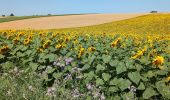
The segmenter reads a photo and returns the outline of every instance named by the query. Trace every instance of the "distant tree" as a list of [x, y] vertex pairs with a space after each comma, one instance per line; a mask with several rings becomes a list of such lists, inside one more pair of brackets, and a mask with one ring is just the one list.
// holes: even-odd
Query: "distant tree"
[[5, 17], [5, 15], [2, 15], [2, 17]]
[[11, 12], [10, 16], [14, 16], [13, 12], [12, 14]]
[[51, 16], [53, 14], [48, 14], [48, 16]]
[[158, 13], [158, 11], [152, 11], [149, 13]]

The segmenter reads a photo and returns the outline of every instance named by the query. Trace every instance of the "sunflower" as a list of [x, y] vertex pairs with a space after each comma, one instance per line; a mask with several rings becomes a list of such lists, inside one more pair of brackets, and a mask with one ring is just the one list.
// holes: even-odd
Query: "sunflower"
[[39, 52], [43, 52], [43, 49], [41, 48], [37, 48], [38, 53]]
[[47, 40], [43, 45], [44, 50], [45, 49], [48, 48], [49, 44], [50, 46], [51, 40]]
[[9, 46], [2, 46], [4, 47], [0, 48], [0, 54], [4, 54], [9, 50]]
[[17, 37], [13, 39], [14, 44], [18, 43], [20, 39], [20, 37]]
[[60, 44], [58, 44], [54, 47], [57, 49], [61, 49], [62, 47], [62, 45]]
[[160, 56], [157, 56], [153, 61], [152, 63], [154, 63], [152, 64], [158, 66], [163, 64], [164, 62], [164, 58]]
[[148, 48], [144, 47], [145, 48], [139, 51], [133, 56], [130, 58], [135, 59], [141, 57], [147, 49]]
[[83, 47], [81, 47], [78, 54], [78, 58], [80, 58], [83, 54], [85, 50]]
[[118, 40], [112, 42], [111, 45], [111, 47], [115, 47], [117, 44], [121, 42], [121, 38], [116, 39]]
[[32, 41], [28, 38], [24, 40], [24, 45], [27, 45]]
[[96, 50], [97, 49], [93, 47], [89, 47], [88, 50], [90, 52], [92, 52]]
[[166, 79], [169, 83], [170, 80], [170, 77], [169, 75]]

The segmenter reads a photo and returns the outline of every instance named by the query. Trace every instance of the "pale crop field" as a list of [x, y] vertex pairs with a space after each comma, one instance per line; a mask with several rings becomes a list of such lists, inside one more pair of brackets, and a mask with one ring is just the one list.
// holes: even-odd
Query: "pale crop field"
[[79, 27], [95, 25], [106, 23], [110, 22], [115, 21], [123, 20], [136, 17], [142, 15], [146, 15], [141, 13], [142, 14], [94, 14], [80, 15], [76, 15], [60, 16], [42, 17], [38, 18], [34, 18], [22, 20], [8, 22], [0, 23], [0, 30], [9, 29], [55, 29], [64, 28]]

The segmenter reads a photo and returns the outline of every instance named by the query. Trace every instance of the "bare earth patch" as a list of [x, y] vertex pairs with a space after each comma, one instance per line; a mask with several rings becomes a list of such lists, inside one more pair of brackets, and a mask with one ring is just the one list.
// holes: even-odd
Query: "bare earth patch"
[[86, 15], [77, 15], [61, 16], [57, 16], [47, 17], [37, 18], [21, 20], [8, 22], [0, 23], [0, 30], [9, 29], [55, 29], [64, 28], [79, 27], [95, 25], [106, 23], [114, 21], [117, 21], [131, 18], [143, 15], [145, 14], [88, 14]]
[[6, 18], [4, 17], [0, 16], [0, 18]]

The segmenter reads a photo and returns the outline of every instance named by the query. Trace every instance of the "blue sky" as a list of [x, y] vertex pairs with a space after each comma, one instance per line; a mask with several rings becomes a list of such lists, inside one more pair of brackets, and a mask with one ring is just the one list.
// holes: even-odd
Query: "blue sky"
[[148, 12], [152, 10], [164, 11], [165, 12], [170, 11], [170, 0], [1, 0], [0, 3], [0, 15], [4, 14], [6, 15], [10, 15], [8, 14], [13, 13], [16, 15], [32, 15], [39, 14], [37, 15], [54, 14], [63, 14], [90, 13], [133, 13], [144, 12]]

